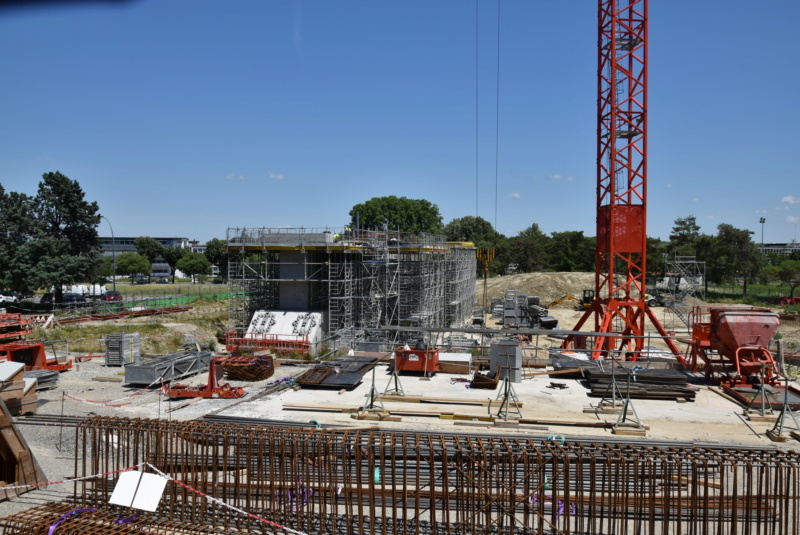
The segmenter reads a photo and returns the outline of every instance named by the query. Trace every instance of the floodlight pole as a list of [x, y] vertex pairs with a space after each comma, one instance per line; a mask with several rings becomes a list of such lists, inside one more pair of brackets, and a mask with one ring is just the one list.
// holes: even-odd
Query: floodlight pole
[[105, 219], [108, 224], [111, 231], [112, 241], [112, 280], [113, 290], [116, 291], [116, 269], [115, 246], [115, 240], [114, 235], [113, 228], [108, 218], [101, 214], [98, 215], [103, 219]]

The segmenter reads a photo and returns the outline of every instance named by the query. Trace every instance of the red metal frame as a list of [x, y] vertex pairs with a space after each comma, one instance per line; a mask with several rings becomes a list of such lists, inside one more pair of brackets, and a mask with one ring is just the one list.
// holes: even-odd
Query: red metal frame
[[232, 352], [239, 352], [240, 349], [245, 348], [255, 351], [262, 350], [270, 350], [283, 353], [296, 352], [303, 354], [309, 353], [311, 349], [311, 343], [307, 335], [246, 334], [238, 331], [231, 331], [226, 333], [226, 348]]
[[212, 357], [209, 368], [207, 385], [203, 386], [194, 387], [179, 383], [167, 388], [167, 395], [171, 398], [227, 398], [229, 399], [242, 397], [245, 393], [244, 389], [240, 387], [234, 387], [223, 380], [224, 371], [221, 363], [224, 357]]
[[66, 360], [63, 364], [56, 359], [48, 360], [43, 342], [32, 342], [18, 341], [0, 345], [0, 361], [8, 360], [25, 364], [25, 371], [38, 370], [49, 370], [63, 372], [72, 369], [73, 365], [72, 360]]
[[[687, 364], [694, 374], [702, 367], [707, 381], [720, 384], [730, 388], [748, 385], [747, 376], [763, 374], [764, 382], [775, 387], [780, 387], [780, 377], [776, 372], [778, 368], [771, 353], [766, 346], [779, 325], [776, 314], [769, 313], [776, 318], [772, 324], [775, 330], [770, 330], [770, 318], [750, 320], [756, 326], [752, 329], [734, 327], [745, 342], [734, 349], [729, 345], [726, 351], [718, 326], [714, 321], [712, 309], [748, 312], [769, 311], [758, 307], [732, 306], [719, 305], [713, 306], [693, 306], [689, 316], [689, 323], [692, 327], [692, 341], [690, 349], [690, 360]], [[763, 334], [767, 336], [753, 337], [751, 333]]]
[[0, 340], [5, 341], [13, 341], [21, 339], [33, 332], [33, 320], [29, 317], [16, 313], [10, 314], [0, 314]]
[[[599, 0], [598, 74], [597, 191], [597, 232], [595, 286], [595, 301], [579, 320], [574, 329], [579, 331], [590, 317], [594, 317], [594, 331], [612, 336], [598, 336], [593, 343], [592, 359], [599, 359], [610, 351], [619, 350], [635, 359], [645, 345], [645, 322], [648, 318], [676, 356], [681, 353], [645, 302], [646, 253], [647, 159], [647, 66], [648, 0]], [[574, 334], [566, 340], [564, 346], [571, 349], [581, 342]]]

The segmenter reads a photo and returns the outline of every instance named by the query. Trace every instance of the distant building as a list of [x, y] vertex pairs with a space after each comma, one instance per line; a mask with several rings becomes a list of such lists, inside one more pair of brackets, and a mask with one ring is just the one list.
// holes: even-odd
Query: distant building
[[[192, 240], [189, 242], [192, 252], [204, 254], [206, 252], [207, 248], [206, 244], [201, 243], [197, 240]], [[210, 274], [214, 279], [220, 275], [220, 268], [216, 265], [212, 265]]]
[[[99, 240], [102, 256], [110, 258], [115, 255], [123, 253], [138, 253], [133, 243], [138, 237], [109, 237], [99, 236]], [[164, 247], [171, 248], [177, 247], [182, 248], [187, 248], [191, 245], [189, 239], [184, 237], [154, 237], [155, 240], [161, 243]], [[154, 278], [166, 278], [172, 275], [169, 265], [160, 258], [157, 258], [155, 262], [151, 264], [151, 272], [150, 276]]]
[[773, 253], [784, 257], [788, 257], [794, 252], [800, 251], [800, 243], [794, 241], [784, 244], [780, 243], [766, 244], [756, 247], [764, 254]]

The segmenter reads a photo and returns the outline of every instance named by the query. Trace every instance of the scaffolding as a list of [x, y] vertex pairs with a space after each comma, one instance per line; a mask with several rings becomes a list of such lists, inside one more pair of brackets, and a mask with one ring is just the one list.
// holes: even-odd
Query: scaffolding
[[[463, 325], [471, 315], [475, 300], [476, 263], [475, 248], [471, 243], [446, 242], [443, 236], [428, 234], [415, 235], [387, 230], [351, 229], [264, 228], [228, 228], [226, 246], [229, 253], [229, 320], [232, 331], [245, 331], [255, 310], [272, 310], [322, 312], [324, 331], [350, 346], [386, 326], [423, 327], [442, 327]], [[405, 333], [393, 343], [414, 340], [419, 334]]]
[[691, 325], [689, 324], [691, 307], [699, 299], [705, 302], [705, 296], [703, 290], [706, 278], [705, 267], [705, 262], [698, 262], [694, 256], [681, 256], [677, 255], [671, 260], [665, 258], [665, 267], [666, 275], [659, 286], [668, 291], [667, 308], [673, 312], [681, 322], [691, 329]]

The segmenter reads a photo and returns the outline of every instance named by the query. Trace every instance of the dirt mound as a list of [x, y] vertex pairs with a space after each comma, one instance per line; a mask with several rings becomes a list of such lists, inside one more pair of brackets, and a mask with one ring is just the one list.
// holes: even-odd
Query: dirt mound
[[[537, 272], [495, 277], [487, 280], [489, 304], [493, 297], [503, 298], [506, 289], [512, 289], [526, 293], [530, 296], [539, 296], [544, 306], [566, 294], [580, 297], [584, 289], [594, 288], [594, 273], [588, 272]], [[477, 284], [477, 303], [482, 306], [483, 292], [483, 279], [478, 279]], [[574, 302], [568, 302], [564, 306], [574, 306]]]

